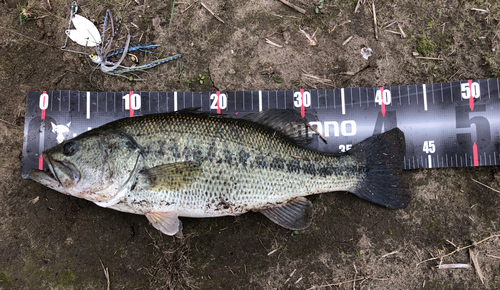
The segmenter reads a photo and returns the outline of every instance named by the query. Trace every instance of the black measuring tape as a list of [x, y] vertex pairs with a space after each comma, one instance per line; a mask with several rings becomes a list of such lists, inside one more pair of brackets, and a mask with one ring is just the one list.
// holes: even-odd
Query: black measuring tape
[[500, 161], [500, 79], [486, 79], [446, 83], [367, 88], [351, 88], [315, 90], [201, 92], [112, 92], [54, 91], [30, 92], [27, 97], [24, 133], [22, 176], [27, 179], [30, 169], [48, 169], [41, 157], [41, 152], [83, 132], [117, 119], [156, 113], [170, 112], [188, 108], [200, 107], [202, 111], [233, 115], [237, 117], [271, 108], [284, 109], [295, 108], [327, 139], [327, 144], [318, 137], [307, 147], [321, 151], [335, 153], [343, 152], [370, 136], [398, 127], [406, 134], [406, 153], [403, 169], [499, 165]]

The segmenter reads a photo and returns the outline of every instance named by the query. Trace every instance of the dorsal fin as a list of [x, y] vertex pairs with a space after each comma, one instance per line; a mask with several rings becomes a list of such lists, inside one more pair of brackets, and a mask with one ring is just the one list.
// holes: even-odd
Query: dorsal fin
[[251, 121], [270, 128], [277, 131], [291, 139], [298, 145], [303, 146], [309, 144], [312, 140], [312, 134], [310, 134], [309, 127], [307, 119], [301, 117], [301, 116], [296, 110], [290, 109], [282, 110], [284, 109], [270, 109], [247, 115], [243, 118], [246, 120]]

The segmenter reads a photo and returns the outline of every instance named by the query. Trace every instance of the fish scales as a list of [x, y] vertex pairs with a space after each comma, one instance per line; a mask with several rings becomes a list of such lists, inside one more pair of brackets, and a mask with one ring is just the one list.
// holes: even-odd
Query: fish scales
[[404, 133], [396, 128], [382, 134], [371, 137], [353, 146], [351, 150], [341, 155], [323, 153], [307, 149], [303, 146], [310, 140], [307, 130], [307, 122], [294, 110], [270, 110], [248, 115], [241, 119], [185, 110], [177, 112], [121, 119], [81, 134], [44, 152], [42, 156], [49, 166], [50, 172], [31, 170], [30, 178], [48, 187], [66, 194], [89, 200], [100, 206], [137, 214], [144, 214], [154, 227], [169, 235], [182, 236], [182, 224], [178, 217], [209, 217], [240, 214], [250, 211], [259, 211], [274, 222], [288, 229], [299, 230], [307, 228], [311, 224], [313, 214], [312, 205], [304, 196], [335, 191], [348, 191], [370, 202], [393, 209], [405, 208], [410, 200], [409, 186], [401, 173], [405, 149]]
[[157, 115], [146, 119], [136, 118], [126, 119], [118, 126], [133, 138], [144, 151], [144, 160], [148, 167], [154, 167], [163, 164], [190, 161], [201, 162], [201, 171], [197, 181], [180, 190], [174, 191], [165, 190], [152, 192], [146, 189], [147, 183], [135, 188], [120, 202], [112, 207], [121, 211], [136, 212], [138, 205], [143, 213], [155, 210], [176, 210], [180, 216], [203, 217], [243, 213], [248, 211], [282, 203], [295, 197], [340, 190], [347, 191], [358, 183], [362, 169], [353, 157], [345, 155], [341, 158], [299, 147], [284, 136], [271, 129], [239, 119], [215, 118], [200, 114], [179, 114], [172, 115]]

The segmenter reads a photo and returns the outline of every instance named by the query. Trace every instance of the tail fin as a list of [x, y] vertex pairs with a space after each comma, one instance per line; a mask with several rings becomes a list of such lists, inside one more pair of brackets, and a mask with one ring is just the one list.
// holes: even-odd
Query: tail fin
[[348, 151], [348, 155], [354, 155], [360, 158], [360, 161], [365, 167], [363, 179], [354, 190], [350, 191], [358, 196], [373, 203], [393, 209], [401, 209], [406, 207], [411, 199], [409, 187], [407, 182], [402, 174], [402, 168], [406, 147], [404, 134], [398, 127], [382, 134], [371, 137], [355, 145], [352, 149]]

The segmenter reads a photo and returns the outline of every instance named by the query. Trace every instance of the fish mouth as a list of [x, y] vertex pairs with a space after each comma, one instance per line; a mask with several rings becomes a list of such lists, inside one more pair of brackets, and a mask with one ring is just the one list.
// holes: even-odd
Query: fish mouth
[[80, 178], [80, 172], [71, 164], [66, 162], [53, 160], [49, 155], [43, 154], [42, 153], [42, 157], [48, 165], [50, 172], [39, 170], [30, 170], [29, 176], [34, 180], [44, 185], [55, 189], [66, 188], [76, 186]]
[[42, 154], [42, 158], [45, 160], [49, 167], [50, 172], [52, 173], [52, 177], [60, 184], [62, 185], [62, 184], [58, 176], [54, 170], [54, 168], [52, 164], [53, 161], [52, 160], [48, 155]]

